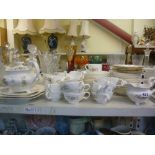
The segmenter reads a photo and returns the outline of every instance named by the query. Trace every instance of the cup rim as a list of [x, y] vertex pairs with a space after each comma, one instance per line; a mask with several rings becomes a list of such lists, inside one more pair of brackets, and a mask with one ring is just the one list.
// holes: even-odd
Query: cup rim
[[81, 94], [90, 93], [88, 92], [83, 91], [81, 92], [63, 92], [65, 96], [66, 93], [66, 95], [69, 94]]

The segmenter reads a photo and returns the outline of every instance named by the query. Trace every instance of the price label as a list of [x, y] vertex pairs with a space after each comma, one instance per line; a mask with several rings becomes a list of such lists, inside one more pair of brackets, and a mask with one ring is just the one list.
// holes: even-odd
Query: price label
[[29, 113], [36, 114], [41, 112], [41, 109], [40, 108], [32, 107], [26, 107], [25, 110], [26, 113]]

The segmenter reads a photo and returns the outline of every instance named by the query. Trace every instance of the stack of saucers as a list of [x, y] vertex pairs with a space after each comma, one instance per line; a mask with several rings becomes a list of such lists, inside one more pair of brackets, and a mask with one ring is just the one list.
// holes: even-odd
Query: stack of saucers
[[39, 84], [36, 84], [35, 86], [30, 89], [30, 91], [24, 92], [14, 92], [10, 91], [10, 88], [6, 87], [1, 87], [0, 90], [0, 101], [2, 102], [17, 103], [24, 103], [24, 101], [26, 102], [30, 100], [35, 99], [39, 97], [44, 94], [45, 89], [43, 85]]

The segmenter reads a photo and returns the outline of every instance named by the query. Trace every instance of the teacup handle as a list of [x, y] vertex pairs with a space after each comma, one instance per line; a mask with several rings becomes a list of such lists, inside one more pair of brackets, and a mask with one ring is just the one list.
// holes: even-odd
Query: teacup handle
[[50, 92], [48, 88], [45, 92], [45, 95], [47, 99], [51, 99]]
[[90, 92], [85, 92], [83, 99], [85, 99], [85, 100], [89, 98], [90, 96]]
[[155, 90], [155, 89], [153, 90], [152, 90], [152, 95], [150, 95], [154, 98], [155, 98], [155, 94], [154, 95], [153, 93], [155, 93]]
[[88, 70], [88, 64], [85, 65], [85, 70]]
[[149, 79], [149, 83], [153, 86], [155, 83], [155, 77], [150, 77]]
[[87, 92], [90, 88], [90, 84], [84, 84], [84, 88]]

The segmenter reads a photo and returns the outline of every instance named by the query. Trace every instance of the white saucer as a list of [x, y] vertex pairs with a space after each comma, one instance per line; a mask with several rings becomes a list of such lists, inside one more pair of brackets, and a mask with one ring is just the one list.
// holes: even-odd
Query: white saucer
[[19, 92], [21, 93], [17, 92], [19, 93], [9, 91], [9, 88], [7, 87], [1, 87], [0, 90], [0, 97], [3, 98], [31, 98], [36, 96], [44, 92], [45, 89], [43, 85], [39, 84], [36, 84], [30, 91], [26, 92]]

